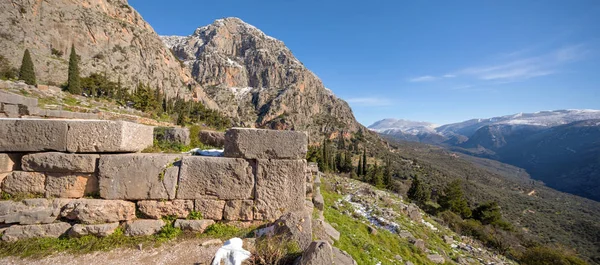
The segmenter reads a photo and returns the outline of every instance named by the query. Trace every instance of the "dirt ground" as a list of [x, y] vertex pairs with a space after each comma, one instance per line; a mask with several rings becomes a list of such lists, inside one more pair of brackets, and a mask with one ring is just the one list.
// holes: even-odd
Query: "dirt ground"
[[62, 253], [53, 255], [39, 259], [23, 259], [16, 257], [12, 257], [0, 258], [0, 264], [11, 265], [28, 265], [32, 264], [47, 265], [63, 264], [76, 265], [87, 265], [91, 264], [100, 265], [126, 265], [145, 265], [164, 264], [199, 265], [210, 264], [215, 253], [221, 245], [200, 246], [208, 239], [187, 239], [182, 241], [166, 243], [157, 248], [145, 247], [142, 246], [142, 250], [129, 248], [125, 249], [117, 249], [105, 252], [97, 252], [80, 255]]

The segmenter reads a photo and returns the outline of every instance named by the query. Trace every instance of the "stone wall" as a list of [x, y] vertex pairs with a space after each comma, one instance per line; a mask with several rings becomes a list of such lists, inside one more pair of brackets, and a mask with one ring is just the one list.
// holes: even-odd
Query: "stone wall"
[[[57, 237], [64, 234], [79, 236], [90, 234], [105, 237], [121, 225], [127, 235], [148, 235], [158, 232], [164, 224], [161, 217], [174, 216], [180, 219], [174, 224], [183, 229], [202, 231], [212, 223], [222, 221], [272, 221], [285, 214], [304, 209], [307, 193], [307, 181], [312, 182], [311, 172], [305, 160], [307, 135], [301, 132], [287, 132], [234, 128], [226, 132], [224, 157], [206, 157], [183, 154], [152, 154], [139, 152], [153, 143], [153, 127], [120, 121], [83, 120], [0, 119], [0, 185], [3, 195], [14, 199], [0, 201], [0, 231], [3, 240], [10, 241], [33, 237]], [[204, 220], [184, 220], [192, 212], [202, 214]], [[13, 198], [31, 198], [18, 201]]]

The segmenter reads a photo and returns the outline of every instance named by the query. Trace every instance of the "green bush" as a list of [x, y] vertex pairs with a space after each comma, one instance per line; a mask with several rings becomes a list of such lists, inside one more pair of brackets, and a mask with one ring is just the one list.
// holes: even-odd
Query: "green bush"
[[519, 259], [522, 264], [527, 265], [583, 265], [588, 264], [579, 258], [574, 254], [559, 248], [540, 247], [528, 248], [523, 255]]

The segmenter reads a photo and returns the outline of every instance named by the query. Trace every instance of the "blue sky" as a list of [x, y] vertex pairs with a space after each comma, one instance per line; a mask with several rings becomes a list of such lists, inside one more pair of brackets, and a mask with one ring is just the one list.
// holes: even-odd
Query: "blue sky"
[[593, 0], [461, 1], [382, 1], [282, 0], [206, 1], [188, 0], [184, 1], [128, 0], [160, 35], [189, 35], [198, 27], [212, 23], [216, 19], [224, 17], [237, 17], [257, 27], [269, 35], [284, 41], [298, 59], [323, 80], [324, 84], [338, 96], [349, 102], [358, 120], [366, 126], [382, 118], [399, 118], [431, 122], [442, 124], [470, 119], [544, 110], [584, 108], [600, 110], [600, 1]]

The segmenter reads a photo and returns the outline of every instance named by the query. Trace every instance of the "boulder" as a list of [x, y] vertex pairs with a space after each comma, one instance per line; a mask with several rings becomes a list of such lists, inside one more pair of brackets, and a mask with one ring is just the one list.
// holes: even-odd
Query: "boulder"
[[304, 209], [305, 185], [304, 172], [306, 165], [306, 160], [272, 160], [258, 159], [256, 162], [256, 194], [254, 219], [259, 220], [273, 220], [282, 215], [289, 212], [300, 210]]
[[422, 217], [418, 207], [415, 204], [411, 203], [407, 208], [407, 212], [410, 219], [416, 222], [420, 222], [422, 219]]
[[413, 245], [418, 249], [424, 252], [425, 251], [428, 249], [426, 248], [424, 240], [420, 239], [416, 239], [415, 241], [414, 239]]
[[444, 235], [443, 237], [444, 241], [446, 244], [450, 244], [454, 243], [454, 239], [450, 236]]
[[7, 174], [2, 183], [2, 191], [12, 195], [18, 195], [22, 194], [31, 195], [44, 195], [45, 191], [45, 185], [46, 177], [43, 173], [34, 172], [12, 171], [14, 172]]
[[186, 145], [190, 145], [190, 133], [188, 128], [174, 127], [154, 127], [154, 139], [160, 141], [179, 144]]
[[297, 131], [284, 131], [243, 128], [230, 128], [225, 134], [224, 156], [228, 157], [252, 159], [303, 159], [306, 157], [308, 141], [308, 137], [306, 133]]
[[49, 173], [46, 176], [45, 193], [46, 197], [71, 198], [80, 198], [89, 194], [98, 194], [98, 182], [97, 177], [93, 174], [50, 173]]
[[101, 197], [107, 199], [146, 200], [175, 199], [175, 197], [182, 155], [172, 154], [125, 154], [123, 155], [103, 155], [99, 160], [98, 172], [99, 186], [99, 192]]
[[427, 258], [434, 263], [438, 264], [442, 264], [445, 263], [445, 258], [438, 254], [430, 254], [432, 255], [427, 255]]
[[25, 152], [48, 151], [66, 151], [67, 133], [67, 125], [66, 121], [60, 120], [26, 119], [0, 119], [0, 152]]
[[302, 265], [329, 265], [333, 264], [333, 251], [331, 246], [328, 242], [324, 241], [313, 241], [308, 247], [303, 254], [299, 264]]
[[100, 237], [105, 237], [110, 235], [114, 233], [119, 224], [118, 222], [113, 222], [115, 223], [99, 224], [93, 225], [75, 224], [69, 232], [69, 236], [74, 237], [79, 237], [87, 235], [94, 235]]
[[239, 159], [215, 157], [187, 156], [182, 159], [177, 195], [177, 199], [200, 199], [206, 196], [215, 196], [219, 199], [225, 200], [244, 199], [253, 199], [254, 178], [250, 164], [245, 159]]
[[223, 215], [223, 220], [238, 220], [249, 221], [253, 220], [253, 214], [254, 200], [231, 200], [226, 203], [224, 208]]
[[333, 256], [333, 264], [338, 265], [357, 265], [357, 262], [353, 259], [351, 255], [350, 255], [346, 252], [335, 247], [332, 248]]
[[48, 152], [44, 153], [39, 153], [29, 154], [22, 157], [22, 167], [24, 171], [50, 172], [73, 173], [95, 173], [98, 160], [100, 156], [96, 154], [71, 154], [56, 152]]
[[301, 249], [303, 250], [307, 249], [312, 240], [312, 231], [311, 218], [310, 214], [304, 211], [297, 211], [288, 213], [282, 216], [277, 220], [273, 223], [274, 227], [274, 234], [281, 236], [286, 240], [290, 240], [296, 242]]
[[199, 132], [198, 137], [201, 143], [212, 146], [217, 147], [223, 147], [225, 143], [225, 133], [223, 132], [213, 131], [207, 130], [203, 130]]
[[189, 200], [158, 201], [150, 201], [137, 201], [138, 210], [143, 214], [150, 218], [155, 219], [160, 219], [166, 216], [175, 216], [178, 218], [187, 218], [190, 212], [194, 210], [194, 205], [193, 201]]
[[21, 158], [23, 155], [19, 153], [0, 153], [0, 174], [3, 173], [8, 173], [13, 171], [17, 171], [21, 170]]
[[194, 201], [194, 210], [202, 214], [203, 218], [207, 219], [216, 220], [223, 220], [223, 213], [226, 201], [215, 199], [199, 199]]
[[153, 145], [153, 127], [124, 121], [92, 120], [82, 120], [78, 121], [68, 121], [67, 144], [66, 148], [68, 152], [77, 153], [87, 153], [92, 152], [96, 153], [113, 152], [138, 152]]
[[56, 223], [36, 225], [12, 226], [7, 228], [2, 236], [2, 240], [11, 242], [23, 239], [44, 237], [57, 238], [64, 234], [71, 228], [70, 224], [63, 222]]
[[126, 201], [114, 200], [86, 199], [78, 199], [71, 201], [65, 205], [61, 213], [61, 216], [72, 220], [77, 220], [85, 224], [110, 223], [114, 222], [131, 220], [135, 218], [135, 203]]
[[179, 219], [175, 221], [174, 226], [175, 228], [179, 228], [184, 231], [190, 231], [202, 233], [211, 225], [215, 223], [213, 220], [185, 220]]
[[160, 231], [165, 224], [164, 221], [159, 219], [160, 220], [135, 220], [126, 222], [125, 226], [125, 230], [124, 234], [128, 236], [146, 236], [155, 234]]

